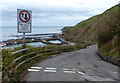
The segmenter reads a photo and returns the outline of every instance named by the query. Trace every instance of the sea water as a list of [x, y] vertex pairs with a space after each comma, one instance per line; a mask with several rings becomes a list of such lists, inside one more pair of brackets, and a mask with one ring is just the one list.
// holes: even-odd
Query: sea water
[[[13, 35], [22, 35], [22, 33], [18, 33], [17, 30], [17, 26], [3, 26], [1, 27], [0, 28], [0, 35], [1, 33], [0, 37], [0, 41], [11, 39], [16, 39], [20, 37], [13, 37]], [[63, 26], [33, 26], [32, 28], [32, 32], [30, 33], [25, 33], [28, 34], [39, 34], [52, 33], [61, 33], [61, 28], [62, 30]]]
[[[22, 35], [22, 33], [18, 33], [17, 30], [17, 26], [2, 26], [4, 27], [0, 27], [0, 35], [1, 33], [0, 37], [0, 41], [2, 41], [10, 39], [17, 39], [21, 38], [21, 36], [15, 37], [14, 36], [18, 35]], [[61, 33], [61, 28], [62, 30], [63, 26], [33, 26], [32, 28], [32, 32], [30, 33], [26, 33], [26, 35], [36, 34], [40, 34], [53, 33]], [[40, 42], [34, 42], [32, 43], [26, 43], [29, 45], [46, 45]], [[22, 45], [20, 44], [15, 44], [17, 45], [12, 45], [6, 47], [18, 47]]]

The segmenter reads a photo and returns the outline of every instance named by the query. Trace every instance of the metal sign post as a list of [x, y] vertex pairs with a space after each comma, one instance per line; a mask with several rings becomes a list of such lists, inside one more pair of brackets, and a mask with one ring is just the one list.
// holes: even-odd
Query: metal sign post
[[17, 9], [17, 24], [18, 28], [17, 29], [18, 33], [23, 33], [23, 44], [25, 44], [25, 33], [31, 33], [31, 25], [32, 19], [31, 21], [32, 17], [32, 11], [31, 10]]
[[23, 44], [25, 44], [25, 33], [23, 33]]

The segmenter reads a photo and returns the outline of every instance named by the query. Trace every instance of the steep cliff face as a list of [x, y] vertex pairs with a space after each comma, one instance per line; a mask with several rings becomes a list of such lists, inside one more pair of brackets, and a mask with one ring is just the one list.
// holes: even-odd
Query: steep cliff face
[[63, 28], [66, 29], [66, 30], [64, 34], [64, 37], [66, 40], [74, 42], [79, 43], [83, 41], [93, 41], [98, 42], [99, 48], [100, 51], [106, 54], [108, 54], [112, 56], [117, 56], [117, 54], [120, 50], [120, 49], [118, 49], [120, 45], [120, 41], [118, 41], [120, 36], [119, 37], [120, 30], [119, 21], [120, 13], [118, 11], [118, 6], [120, 5], [117, 5], [107, 10], [101, 14], [99, 15], [94, 16], [84, 21], [83, 21], [72, 27], [67, 27]]
[[69, 41], [76, 42], [78, 43], [84, 41], [96, 41], [97, 39], [97, 27], [93, 27], [95, 26], [92, 24], [96, 23], [96, 22], [99, 18], [100, 15], [99, 15], [92, 17], [84, 21], [83, 21], [72, 27], [65, 27], [63, 28], [67, 31], [64, 33], [64, 38]]

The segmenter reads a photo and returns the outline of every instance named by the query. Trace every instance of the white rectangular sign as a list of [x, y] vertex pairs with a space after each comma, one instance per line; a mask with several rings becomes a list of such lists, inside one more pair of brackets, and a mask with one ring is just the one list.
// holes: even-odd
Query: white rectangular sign
[[27, 32], [31, 32], [31, 24], [27, 23], [19, 23], [18, 28], [19, 26], [19, 32], [25, 32], [26, 33]]
[[31, 31], [31, 25], [32, 19], [31, 21], [32, 17], [32, 11], [31, 10], [17, 9], [17, 23], [18, 29], [18, 33], [30, 33]]

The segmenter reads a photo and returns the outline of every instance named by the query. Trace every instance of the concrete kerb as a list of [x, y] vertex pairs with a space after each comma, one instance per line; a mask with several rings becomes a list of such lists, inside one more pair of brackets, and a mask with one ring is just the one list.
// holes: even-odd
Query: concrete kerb
[[120, 59], [118, 58], [113, 57], [103, 54], [99, 51], [98, 50], [97, 54], [100, 58], [108, 62], [118, 66], [120, 67]]

